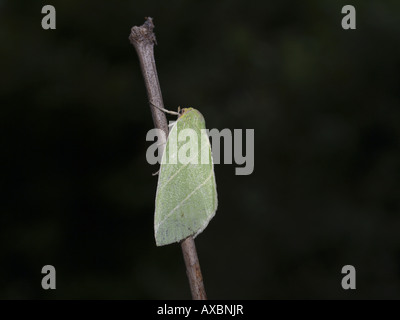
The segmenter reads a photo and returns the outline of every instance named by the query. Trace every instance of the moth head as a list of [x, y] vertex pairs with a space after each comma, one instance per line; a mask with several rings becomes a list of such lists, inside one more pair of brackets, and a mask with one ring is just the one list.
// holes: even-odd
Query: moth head
[[182, 108], [182, 110], [179, 106], [178, 111], [179, 114], [178, 118], [182, 117], [183, 115], [191, 110], [193, 110], [193, 108]]

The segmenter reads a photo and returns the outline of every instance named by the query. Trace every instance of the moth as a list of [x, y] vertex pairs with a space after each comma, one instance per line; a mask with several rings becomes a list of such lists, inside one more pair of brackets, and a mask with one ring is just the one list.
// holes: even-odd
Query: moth
[[218, 205], [216, 185], [210, 141], [206, 131], [205, 120], [201, 113], [193, 108], [183, 108], [178, 114], [178, 118], [171, 128], [162, 157], [158, 178], [155, 206], [154, 226], [156, 245], [161, 246], [180, 241], [190, 236], [195, 237], [203, 231], [214, 216]]

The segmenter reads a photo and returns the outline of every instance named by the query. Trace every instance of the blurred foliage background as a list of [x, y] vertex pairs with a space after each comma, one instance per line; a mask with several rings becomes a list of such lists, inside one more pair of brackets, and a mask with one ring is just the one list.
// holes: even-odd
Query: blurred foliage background
[[[311, 1], [105, 1], [0, 1], [0, 101], [1, 141], [0, 299], [191, 299], [179, 244], [156, 248], [153, 234], [153, 214], [157, 178], [151, 174], [159, 169], [146, 163], [146, 133], [153, 125], [137, 56], [128, 39], [131, 26], [143, 24], [145, 16], [153, 16], [158, 44], [154, 49], [165, 104], [170, 110], [182, 106], [194, 106], [202, 112], [209, 128], [255, 128], [255, 170], [250, 176], [235, 176], [235, 165], [215, 165], [220, 205], [216, 216], [196, 242], [208, 296], [212, 299], [400, 298], [400, 166], [399, 147], [400, 1], [351, 1], [357, 11], [357, 30], [346, 31], [341, 28], [342, 8], [348, 1], [317, 0]], [[357, 269], [357, 290], [344, 291], [341, 286], [341, 268], [349, 263]], [[41, 289], [41, 268], [49, 263], [57, 269], [57, 290]], [[56, 7], [56, 30], [43, 30], [41, 9], [46, 3]]]

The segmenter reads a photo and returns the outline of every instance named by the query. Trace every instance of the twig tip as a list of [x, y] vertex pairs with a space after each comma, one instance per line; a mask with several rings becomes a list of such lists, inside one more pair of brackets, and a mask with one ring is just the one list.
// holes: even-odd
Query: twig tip
[[131, 28], [131, 33], [129, 37], [130, 41], [133, 45], [135, 45], [142, 42], [146, 42], [155, 43], [157, 44], [155, 35], [153, 31], [154, 27], [153, 20], [154, 19], [150, 17], [146, 17], [145, 20], [144, 24], [141, 26], [135, 26]]

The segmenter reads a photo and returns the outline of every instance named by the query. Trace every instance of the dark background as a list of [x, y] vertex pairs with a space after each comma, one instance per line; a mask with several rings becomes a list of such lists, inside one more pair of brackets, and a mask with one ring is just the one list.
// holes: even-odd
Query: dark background
[[[159, 169], [146, 163], [146, 133], [153, 125], [137, 56], [128, 39], [131, 26], [143, 24], [145, 16], [153, 16], [158, 43], [155, 54], [165, 106], [175, 111], [178, 106], [194, 106], [203, 113], [208, 128], [255, 129], [255, 170], [250, 176], [235, 176], [235, 165], [215, 165], [219, 204], [218, 213], [196, 242], [208, 296], [212, 299], [363, 298], [400, 298], [399, 135], [400, 1], [390, 1], [237, 1], [0, 1], [1, 208], [0, 223], [0, 299], [186, 299], [191, 297], [179, 244], [156, 248], [153, 233], [154, 203], [157, 179], [151, 174]], [[357, 289], [345, 291], [341, 286], [341, 268], [349, 263], [357, 269]], [[57, 290], [41, 289], [41, 268], [49, 263], [57, 269]], [[357, 11], [357, 29], [345, 31], [341, 28], [342, 6], [353, 4]], [[48, 3], [56, 7], [56, 30], [43, 30], [41, 8]]]

